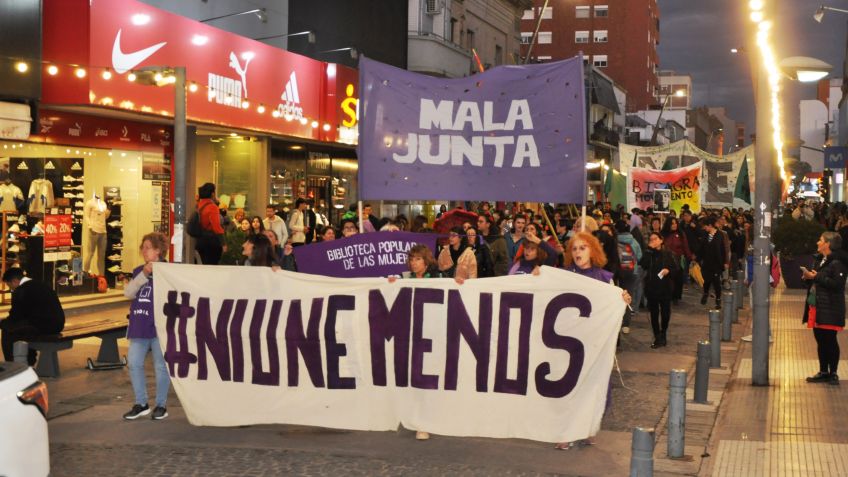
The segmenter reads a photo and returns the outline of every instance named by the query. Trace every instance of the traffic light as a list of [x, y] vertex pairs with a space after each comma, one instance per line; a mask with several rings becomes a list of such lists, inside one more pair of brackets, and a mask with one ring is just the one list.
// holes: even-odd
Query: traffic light
[[826, 201], [829, 199], [830, 193], [830, 184], [831, 186], [833, 172], [829, 168], [823, 172], [822, 178], [819, 179], [818, 190], [819, 195]]

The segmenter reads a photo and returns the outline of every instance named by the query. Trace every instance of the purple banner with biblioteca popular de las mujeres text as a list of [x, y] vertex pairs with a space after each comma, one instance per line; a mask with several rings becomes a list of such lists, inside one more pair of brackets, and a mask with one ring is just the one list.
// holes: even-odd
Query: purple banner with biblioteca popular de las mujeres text
[[413, 73], [364, 58], [360, 59], [360, 79], [361, 91], [358, 156], [359, 162], [359, 191], [362, 199], [377, 200], [483, 200], [581, 203], [585, 196], [586, 121], [582, 59], [577, 58], [536, 65], [500, 66], [466, 78], [446, 79]]
[[383, 277], [391, 275], [399, 275], [408, 270], [407, 261], [408, 250], [417, 244], [424, 244], [435, 254], [437, 234], [426, 234], [406, 232], [378, 232], [359, 234], [345, 238], [298, 247], [293, 249], [299, 272], [342, 278], [373, 277]]

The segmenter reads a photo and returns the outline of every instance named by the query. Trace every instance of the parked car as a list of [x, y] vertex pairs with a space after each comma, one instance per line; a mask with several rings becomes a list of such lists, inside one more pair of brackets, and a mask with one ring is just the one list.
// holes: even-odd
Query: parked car
[[0, 425], [4, 429], [0, 434], [0, 475], [8, 477], [28, 476], [47, 476], [50, 472], [48, 430], [46, 419], [48, 408], [48, 396], [46, 384], [39, 380], [32, 368], [21, 363], [9, 362], [0, 362]]

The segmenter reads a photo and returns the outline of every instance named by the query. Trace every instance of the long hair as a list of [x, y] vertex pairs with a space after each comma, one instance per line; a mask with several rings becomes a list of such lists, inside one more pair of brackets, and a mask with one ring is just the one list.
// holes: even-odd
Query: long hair
[[663, 238], [669, 236], [672, 232], [671, 227], [672, 223], [676, 223], [678, 227], [676, 232], [681, 233], [682, 235], [682, 231], [680, 227], [680, 224], [677, 218], [670, 217], [668, 220], [666, 220], [661, 229], [661, 233]]
[[275, 262], [275, 253], [269, 239], [263, 234], [256, 234], [248, 237], [246, 241], [253, 244], [253, 250], [249, 258], [251, 266], [272, 266]]
[[[249, 232], [250, 235], [259, 234], [260, 236], [265, 229], [264, 227], [264, 223], [262, 218], [258, 216], [253, 216], [250, 220], [251, 226]], [[257, 231], [254, 230], [253, 225], [254, 220], [258, 220], [259, 224], [259, 230]]]
[[582, 240], [588, 245], [590, 252], [590, 260], [592, 265], [599, 268], [603, 267], [607, 262], [607, 258], [599, 241], [594, 235], [586, 232], [575, 232], [566, 245], [564, 257], [565, 263], [565, 267], [568, 268], [572, 266], [574, 261], [571, 251], [573, 246], [578, 240]]

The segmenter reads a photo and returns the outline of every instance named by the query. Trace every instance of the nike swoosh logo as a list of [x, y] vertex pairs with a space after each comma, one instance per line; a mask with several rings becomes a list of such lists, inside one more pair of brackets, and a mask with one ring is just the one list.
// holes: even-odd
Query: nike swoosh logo
[[122, 53], [120, 44], [122, 31], [119, 29], [113, 45], [112, 56], [113, 67], [118, 74], [122, 74], [132, 69], [152, 55], [168, 42], [164, 42], [130, 53]]

